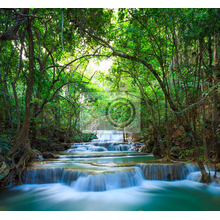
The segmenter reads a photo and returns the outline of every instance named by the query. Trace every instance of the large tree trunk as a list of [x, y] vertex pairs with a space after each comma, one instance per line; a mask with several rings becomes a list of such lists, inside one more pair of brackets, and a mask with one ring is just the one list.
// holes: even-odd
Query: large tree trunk
[[34, 64], [33, 60], [34, 60], [33, 52], [34, 48], [33, 43], [33, 38], [31, 24], [31, 20], [32, 19], [28, 18], [28, 26], [27, 31], [28, 29], [29, 43], [29, 71], [28, 82], [26, 91], [25, 106], [25, 112], [23, 124], [19, 135], [16, 140], [16, 144], [12, 147], [10, 155], [12, 160], [11, 171], [5, 180], [6, 183], [9, 179], [12, 173], [13, 170], [14, 172], [15, 176], [15, 181], [17, 182], [21, 182], [20, 175], [22, 171], [25, 167], [25, 164], [30, 160], [32, 153], [32, 152], [29, 141], [30, 116], [30, 104], [32, 93], [33, 84], [34, 76]]
[[7, 94], [8, 96], [7, 88], [5, 86], [4, 80], [0, 75], [1, 87], [4, 100], [7, 113], [9, 122], [11, 128], [13, 128], [13, 125], [10, 111], [9, 110], [8, 99]]
[[11, 83], [13, 90], [15, 101], [16, 106], [17, 120], [17, 136], [19, 135], [20, 131], [21, 122], [20, 121], [20, 112], [18, 98], [16, 88], [16, 82], [19, 77], [20, 74], [22, 69], [22, 56], [24, 45], [24, 39], [25, 31], [21, 39], [20, 56], [19, 69], [17, 74], [12, 83]]
[[[214, 89], [213, 102], [213, 107], [212, 118], [213, 136], [213, 150], [217, 150], [216, 148], [217, 140], [217, 136], [218, 120], [217, 107], [218, 103], [218, 99], [217, 88]], [[214, 65], [212, 83], [213, 87], [214, 86], [216, 85], [218, 80], [217, 79], [217, 73], [216, 75], [218, 64], [218, 52], [217, 54], [218, 46], [218, 36], [216, 33], [214, 36], [214, 57], [213, 61]]]
[[167, 141], [167, 145], [166, 150], [167, 155], [167, 159], [169, 162], [171, 157], [170, 156], [170, 136], [169, 138], [170, 134], [169, 129], [170, 125], [169, 127], [169, 122], [167, 108], [167, 100], [165, 97], [165, 116], [167, 131], [167, 139], [166, 137]]
[[[213, 101], [212, 108], [213, 106], [212, 119], [212, 133], [213, 131], [212, 147], [215, 152], [216, 155], [214, 161], [215, 164], [219, 161], [220, 157], [220, 153], [218, 139], [217, 133], [218, 125], [218, 114], [217, 110], [218, 104], [218, 90], [216, 87], [214, 90]], [[216, 32], [214, 35], [214, 54], [213, 65], [214, 69], [213, 70], [212, 85], [215, 87], [218, 82], [217, 74], [218, 68], [218, 35]], [[216, 165], [215, 167], [215, 171], [214, 178], [216, 178]]]

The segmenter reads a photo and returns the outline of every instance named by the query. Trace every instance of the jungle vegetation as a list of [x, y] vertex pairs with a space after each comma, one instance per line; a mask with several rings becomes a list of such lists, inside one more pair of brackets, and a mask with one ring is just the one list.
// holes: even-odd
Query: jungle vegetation
[[[93, 134], [83, 135], [79, 129], [80, 95], [84, 92], [103, 92], [107, 86], [113, 92], [124, 90], [129, 93], [139, 90], [141, 102], [141, 120], [140, 141], [145, 143], [144, 151], [151, 152], [167, 161], [180, 159], [193, 161], [199, 164], [202, 175], [202, 182], [210, 182], [210, 177], [204, 167], [204, 163], [218, 164], [220, 159], [220, 128], [219, 124], [220, 108], [219, 102], [220, 76], [219, 56], [220, 10], [212, 8], [185, 9], [129, 8], [110, 9], [106, 8], [71, 8], [53, 9], [39, 8], [5, 8], [0, 10], [0, 164], [0, 185], [7, 185], [11, 174], [15, 172], [18, 182], [21, 173], [31, 159], [35, 158], [39, 151], [46, 151], [48, 145], [58, 147], [52, 143], [68, 143], [80, 141], [87, 141], [93, 138]], [[91, 63], [98, 65], [105, 60], [111, 62], [110, 68], [105, 71], [89, 68]], [[106, 97], [102, 96], [100, 100]]]

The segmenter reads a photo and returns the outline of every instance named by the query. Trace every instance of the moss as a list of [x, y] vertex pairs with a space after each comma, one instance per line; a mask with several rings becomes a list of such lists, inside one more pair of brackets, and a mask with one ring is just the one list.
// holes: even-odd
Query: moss
[[9, 174], [10, 170], [10, 168], [8, 164], [6, 164], [3, 160], [0, 164], [0, 180], [7, 176]]

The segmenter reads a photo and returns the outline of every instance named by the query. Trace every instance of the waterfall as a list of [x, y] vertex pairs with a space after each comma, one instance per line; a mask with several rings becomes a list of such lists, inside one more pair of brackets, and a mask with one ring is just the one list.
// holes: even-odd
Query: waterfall
[[108, 150], [104, 147], [92, 146], [87, 149], [90, 151], [106, 151]]
[[67, 152], [71, 153], [72, 152], [83, 152], [102, 151], [128, 151], [131, 149], [132, 145], [127, 143], [123, 143], [123, 133], [122, 131], [112, 130], [97, 130], [96, 136], [97, 134], [98, 139], [93, 139], [92, 142], [87, 143], [76, 143], [71, 146], [72, 147], [65, 152]]
[[83, 152], [87, 151], [91, 152], [98, 151], [107, 151], [107, 149], [105, 147], [92, 145], [90, 144], [85, 143], [83, 144], [75, 144], [71, 146], [72, 147], [65, 152], [80, 152], [84, 151]]
[[70, 170], [62, 168], [53, 168], [45, 169], [47, 168], [43, 169], [28, 169], [23, 172], [23, 174], [22, 179], [24, 183], [29, 184], [34, 184], [53, 183], [64, 183], [68, 185], [69, 185], [74, 181], [81, 175], [88, 175], [88, 174], [78, 171]]
[[144, 178], [143, 173], [139, 167], [131, 169], [133, 170], [122, 171], [111, 173], [91, 174], [84, 172], [65, 169], [61, 168], [41, 169], [29, 169], [24, 172], [22, 178], [23, 182], [27, 184], [32, 184], [55, 183], [63, 183], [72, 187], [79, 191], [103, 191], [115, 189], [119, 188], [123, 188], [141, 185]]
[[192, 172], [198, 171], [199, 170], [199, 166], [197, 165], [193, 165], [189, 164], [185, 166], [184, 164], [169, 164], [165, 165], [155, 164], [138, 164], [138, 165], [142, 170], [146, 179], [149, 180], [163, 180], [167, 181], [180, 180], [186, 179], [187, 175]]
[[128, 144], [124, 144], [110, 143], [107, 149], [109, 150], [107, 151], [128, 151], [130, 149], [130, 145]]
[[123, 133], [122, 131], [112, 130], [97, 130], [96, 137], [97, 135], [98, 139], [91, 140], [94, 141], [102, 142], [109, 141], [123, 141]]
[[87, 152], [102, 151], [129, 151], [131, 148], [131, 144], [126, 143], [114, 142], [91, 142], [93, 143], [89, 143], [73, 144], [70, 149], [69, 149], [65, 152], [84, 152], [89, 151]]
[[142, 172], [136, 168], [134, 170], [128, 171], [124, 171], [112, 173], [108, 173], [91, 175], [77, 179], [75, 187], [78, 191], [103, 191], [116, 189], [120, 188], [124, 188], [136, 186], [140, 186], [142, 184], [143, 178]]
[[201, 175], [198, 165], [186, 164], [137, 164], [136, 167], [131, 167], [121, 171], [111, 172], [103, 172], [99, 173], [78, 171], [76, 170], [61, 168], [28, 169], [23, 172], [22, 177], [22, 181], [27, 184], [59, 183], [62, 183], [72, 187], [73, 188], [78, 191], [103, 191], [129, 187], [138, 186], [142, 185], [143, 180], [159, 180], [168, 181], [181, 180], [186, 179], [194, 181], [200, 181]]

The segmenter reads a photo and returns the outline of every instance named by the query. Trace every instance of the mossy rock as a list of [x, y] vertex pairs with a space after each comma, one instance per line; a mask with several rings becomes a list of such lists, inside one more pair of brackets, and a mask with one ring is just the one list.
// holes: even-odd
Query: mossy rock
[[39, 151], [35, 149], [32, 149], [31, 153], [30, 157], [31, 155], [31, 159], [39, 159], [37, 158], [42, 157], [42, 153]]
[[216, 168], [217, 172], [220, 172], [220, 163], [218, 163], [217, 165], [216, 163]]
[[43, 152], [43, 158], [56, 158], [56, 159], [60, 157], [57, 155], [52, 154], [54, 153], [48, 152]]
[[10, 168], [8, 164], [6, 164], [3, 160], [0, 164], [0, 180], [7, 176], [9, 174], [10, 170]]

